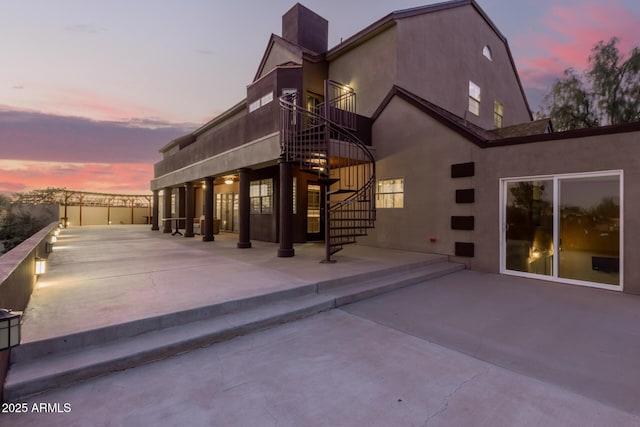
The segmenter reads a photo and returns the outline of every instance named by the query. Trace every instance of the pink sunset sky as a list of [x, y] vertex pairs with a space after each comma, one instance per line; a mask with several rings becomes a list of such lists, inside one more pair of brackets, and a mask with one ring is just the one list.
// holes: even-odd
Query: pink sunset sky
[[[244, 98], [271, 33], [280, 34], [280, 17], [295, 3], [290, 0], [224, 2], [207, 0], [163, 1], [34, 0], [4, 2], [0, 20], [1, 57], [0, 80], [0, 192], [10, 193], [50, 187], [102, 192], [148, 194], [154, 163], [161, 159], [157, 150], [174, 138], [189, 132]], [[507, 38], [532, 109], [536, 111], [544, 94], [568, 66], [583, 71], [593, 44], [617, 36], [624, 55], [640, 43], [640, 3], [636, 0], [585, 1], [579, 0], [477, 0], [479, 4]], [[330, 47], [392, 11], [433, 3], [423, 0], [369, 1], [310, 0], [301, 2], [330, 21]]]

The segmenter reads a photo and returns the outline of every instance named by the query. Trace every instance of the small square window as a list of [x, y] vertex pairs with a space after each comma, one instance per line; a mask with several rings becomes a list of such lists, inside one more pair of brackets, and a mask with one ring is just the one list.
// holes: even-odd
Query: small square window
[[376, 203], [376, 208], [404, 208], [404, 178], [397, 178], [395, 179], [380, 179], [377, 184]]

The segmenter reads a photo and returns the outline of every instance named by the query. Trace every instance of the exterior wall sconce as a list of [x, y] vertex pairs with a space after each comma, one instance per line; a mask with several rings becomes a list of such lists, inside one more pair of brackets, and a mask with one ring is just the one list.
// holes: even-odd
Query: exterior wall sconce
[[10, 310], [0, 309], [0, 351], [12, 348], [20, 344], [21, 332], [21, 327], [20, 323], [22, 312], [13, 312]]
[[35, 274], [38, 275], [44, 274], [46, 270], [46, 262], [47, 260], [43, 258], [36, 258], [35, 267]]
[[49, 242], [53, 243], [56, 243], [57, 242], [57, 238], [55, 235], [51, 237], [51, 241]]
[[58, 227], [56, 230], [55, 228], [54, 235], [54, 236], [58, 236], [60, 232], [60, 230]]

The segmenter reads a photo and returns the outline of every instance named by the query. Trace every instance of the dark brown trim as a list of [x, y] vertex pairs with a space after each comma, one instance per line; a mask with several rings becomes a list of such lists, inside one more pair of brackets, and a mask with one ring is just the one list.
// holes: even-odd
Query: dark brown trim
[[450, 113], [430, 102], [423, 99], [401, 87], [394, 85], [372, 116], [372, 122], [375, 122], [393, 98], [396, 96], [440, 122], [440, 123], [453, 130], [480, 147], [485, 148], [487, 144], [486, 140], [480, 136], [469, 127], [464, 127], [459, 124], [463, 119]]
[[474, 230], [475, 224], [475, 216], [451, 216], [451, 230]]
[[637, 122], [588, 128], [577, 129], [568, 131], [550, 133], [516, 137], [511, 137], [488, 142], [487, 147], [495, 147], [524, 144], [530, 143], [571, 139], [615, 134], [636, 132], [640, 132], [640, 121]]
[[549, 141], [554, 141], [624, 133], [640, 132], [640, 122], [629, 123], [589, 128], [578, 129], [569, 131], [548, 133], [524, 136], [491, 139], [481, 136], [479, 132], [489, 132], [480, 128], [476, 130], [476, 126], [470, 123], [465, 126], [463, 119], [395, 84], [390, 90], [371, 117], [374, 123], [386, 108], [392, 99], [396, 96], [430, 116], [442, 124], [464, 137], [470, 142], [481, 148], [490, 148]]
[[451, 167], [451, 178], [471, 177], [475, 176], [475, 162], [466, 162], [468, 163], [452, 164]]
[[455, 256], [466, 257], [470, 258], [475, 256], [475, 247], [474, 243], [468, 242], [455, 242]]
[[[462, 6], [471, 5], [479, 9], [474, 0], [460, 0], [456, 1], [450, 1], [402, 10], [392, 12], [371, 24], [355, 34], [349, 37], [338, 45], [330, 49], [326, 54], [326, 59], [331, 60], [345, 53], [394, 25], [396, 20], [407, 18], [420, 15], [458, 7]], [[496, 31], [498, 29], [489, 21], [490, 26]], [[501, 39], [505, 38], [498, 32], [496, 32]]]
[[455, 199], [457, 204], [462, 204], [475, 203], [475, 189], [471, 188], [473, 189], [457, 189]]

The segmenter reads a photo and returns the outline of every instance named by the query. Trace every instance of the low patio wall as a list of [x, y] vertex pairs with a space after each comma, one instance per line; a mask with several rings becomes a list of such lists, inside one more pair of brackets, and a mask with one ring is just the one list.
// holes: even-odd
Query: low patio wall
[[[0, 257], [0, 308], [11, 309], [15, 311], [23, 311], [26, 307], [37, 280], [35, 273], [35, 257], [47, 258], [46, 245], [58, 225], [57, 220], [48, 225], [25, 241]], [[9, 362], [9, 351], [0, 351], [0, 384], [4, 384]]]

